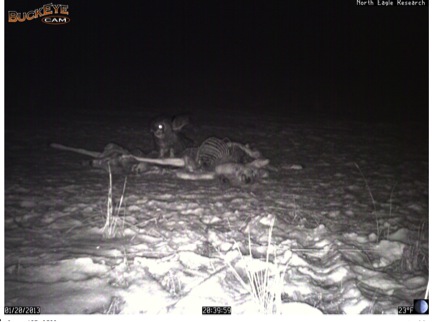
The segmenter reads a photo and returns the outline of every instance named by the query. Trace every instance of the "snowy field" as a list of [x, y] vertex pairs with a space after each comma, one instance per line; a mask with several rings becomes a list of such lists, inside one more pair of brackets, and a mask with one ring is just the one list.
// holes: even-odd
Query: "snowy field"
[[[233, 314], [254, 313], [269, 309], [284, 314], [293, 313], [302, 302], [301, 313], [350, 314], [396, 314], [399, 305], [411, 305], [414, 298], [424, 298], [429, 276], [428, 133], [417, 127], [275, 117], [251, 115], [205, 115], [196, 115], [195, 139], [199, 142], [210, 136], [224, 137], [256, 147], [275, 167], [261, 182], [240, 188], [215, 181], [188, 181], [177, 178], [174, 169], [150, 167], [148, 172], [127, 176], [113, 175], [112, 191], [115, 209], [123, 196], [115, 238], [102, 238], [108, 207], [109, 175], [104, 171], [83, 166], [82, 162], [91, 159], [79, 154], [51, 149], [48, 145], [53, 142], [100, 152], [108, 142], [115, 142], [129, 149], [136, 148], [149, 151], [152, 145], [148, 116], [130, 117], [82, 116], [70, 121], [60, 118], [32, 119], [26, 123], [5, 118], [5, 305], [40, 306], [43, 314], [133, 313], [152, 314], [202, 314], [202, 306], [231, 306]], [[252, 295], [258, 291], [273, 295], [266, 306]], [[247, 276], [257, 276], [253, 283]]]

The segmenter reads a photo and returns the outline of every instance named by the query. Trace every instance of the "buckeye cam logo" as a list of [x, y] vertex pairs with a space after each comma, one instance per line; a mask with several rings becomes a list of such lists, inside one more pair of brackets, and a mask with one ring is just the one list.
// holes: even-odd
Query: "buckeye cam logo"
[[24, 22], [29, 21], [40, 18], [43, 23], [50, 25], [63, 25], [69, 23], [71, 19], [68, 17], [69, 13], [68, 9], [68, 5], [60, 4], [56, 4], [50, 3], [44, 5], [40, 8], [26, 12], [8, 11], [8, 23]]

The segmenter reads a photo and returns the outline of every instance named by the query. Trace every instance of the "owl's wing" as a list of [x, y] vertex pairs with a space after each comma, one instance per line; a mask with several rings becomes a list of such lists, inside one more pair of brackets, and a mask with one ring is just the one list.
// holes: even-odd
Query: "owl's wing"
[[177, 132], [180, 131], [186, 126], [190, 124], [190, 120], [189, 115], [183, 114], [185, 115], [178, 115], [173, 118], [172, 123], [172, 129]]

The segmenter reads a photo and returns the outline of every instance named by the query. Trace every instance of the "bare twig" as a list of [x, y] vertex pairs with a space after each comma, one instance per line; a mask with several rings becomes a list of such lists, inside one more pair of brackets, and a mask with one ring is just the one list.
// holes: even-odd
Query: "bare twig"
[[380, 233], [378, 217], [377, 215], [375, 201], [370, 188], [367, 180], [362, 171], [356, 162], [354, 162], [354, 164], [357, 168], [362, 176], [366, 185], [368, 192], [372, 201], [373, 207], [374, 208], [373, 213], [375, 217], [376, 221], [377, 233], [377, 242], [379, 241]]

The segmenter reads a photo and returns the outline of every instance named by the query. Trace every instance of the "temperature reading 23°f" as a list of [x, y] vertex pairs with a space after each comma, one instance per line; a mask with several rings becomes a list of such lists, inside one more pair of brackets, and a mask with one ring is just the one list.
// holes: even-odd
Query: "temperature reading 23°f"
[[400, 315], [407, 314], [413, 314], [414, 310], [414, 307], [412, 306], [398, 306], [398, 314], [402, 314]]

